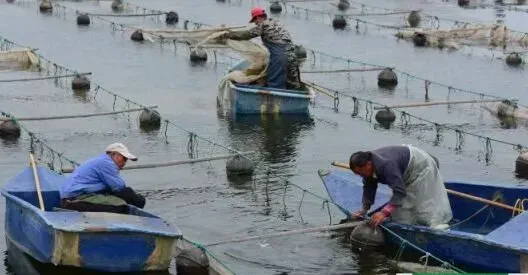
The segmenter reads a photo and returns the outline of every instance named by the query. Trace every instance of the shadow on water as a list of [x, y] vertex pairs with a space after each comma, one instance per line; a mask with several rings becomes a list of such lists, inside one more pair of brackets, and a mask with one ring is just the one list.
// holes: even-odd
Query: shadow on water
[[6, 274], [15, 275], [44, 275], [42, 274], [65, 275], [75, 274], [78, 275], [92, 275], [115, 274], [161, 275], [170, 275], [169, 271], [160, 272], [124, 273], [112, 273], [100, 272], [77, 268], [63, 267], [58, 267], [51, 264], [45, 264], [38, 261], [24, 253], [10, 242], [8, 239], [6, 239], [7, 249], [4, 253], [4, 264], [6, 268]]
[[300, 142], [300, 138], [303, 132], [309, 131], [314, 128], [314, 121], [310, 116], [304, 115], [295, 116], [291, 115], [278, 116], [272, 115], [254, 115], [250, 116], [239, 116], [232, 119], [228, 119], [228, 129], [230, 137], [233, 143], [240, 144], [244, 144], [249, 147], [248, 150], [262, 151], [264, 160], [271, 164], [285, 163], [296, 159], [298, 152], [298, 146]]

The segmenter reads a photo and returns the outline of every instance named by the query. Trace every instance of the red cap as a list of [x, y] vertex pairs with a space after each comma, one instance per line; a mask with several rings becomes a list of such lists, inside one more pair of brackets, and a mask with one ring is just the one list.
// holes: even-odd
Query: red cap
[[262, 7], [253, 7], [251, 11], [251, 18], [250, 23], [252, 23], [255, 19], [255, 17], [263, 15], [266, 15], [266, 12], [264, 8]]

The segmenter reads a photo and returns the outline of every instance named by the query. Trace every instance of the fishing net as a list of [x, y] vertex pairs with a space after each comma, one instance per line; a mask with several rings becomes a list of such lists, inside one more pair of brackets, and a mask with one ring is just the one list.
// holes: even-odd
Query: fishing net
[[251, 41], [240, 41], [228, 39], [221, 39], [222, 35], [230, 31], [234, 32], [247, 30], [252, 26], [246, 26], [242, 27], [222, 28], [190, 30], [158, 29], [143, 29], [142, 32], [145, 39], [152, 41], [159, 39], [169, 39], [188, 44], [191, 50], [209, 48], [223, 48], [232, 51], [245, 61], [239, 64], [230, 70], [219, 83], [217, 97], [219, 104], [226, 105], [228, 100], [228, 93], [225, 93], [229, 88], [230, 81], [243, 84], [247, 84], [262, 81], [266, 76], [269, 58], [269, 51], [263, 45], [255, 43]]
[[20, 50], [13, 50], [4, 52], [0, 52], [0, 71], [28, 68], [32, 66], [38, 66], [39, 62], [39, 58], [31, 51], [27, 49]]
[[524, 48], [528, 46], [528, 36], [523, 33], [512, 32], [503, 24], [489, 24], [469, 25], [465, 24], [448, 30], [437, 30], [416, 28], [399, 31], [396, 36], [403, 39], [411, 40], [415, 40], [420, 36], [424, 40], [425, 46], [456, 49], [459, 49], [461, 45], [485, 45], [491, 48], [501, 47], [503, 48], [517, 46]]

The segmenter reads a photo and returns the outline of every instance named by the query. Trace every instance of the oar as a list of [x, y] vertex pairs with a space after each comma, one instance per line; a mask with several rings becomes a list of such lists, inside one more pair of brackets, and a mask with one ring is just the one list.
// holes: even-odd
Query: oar
[[42, 211], [45, 211], [44, 204], [41, 193], [40, 184], [35, 162], [34, 158], [33, 153], [30, 153], [30, 157], [32, 169], [33, 171], [34, 179], [37, 191], [38, 198], [39, 202], [40, 208]]
[[[476, 201], [506, 209], [513, 211], [523, 212], [523, 210], [518, 208], [513, 207], [509, 205], [504, 204], [489, 200], [476, 196], [475, 196], [460, 192], [449, 189], [446, 188], [446, 189], [448, 193], [456, 196], [465, 198]], [[331, 163], [334, 166], [347, 169], [350, 169], [348, 164], [342, 163], [335, 161]]]

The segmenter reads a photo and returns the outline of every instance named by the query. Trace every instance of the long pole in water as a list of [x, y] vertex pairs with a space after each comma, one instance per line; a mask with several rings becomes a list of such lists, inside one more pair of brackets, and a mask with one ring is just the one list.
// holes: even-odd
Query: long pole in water
[[45, 209], [44, 204], [41, 193], [40, 183], [36, 167], [35, 160], [33, 154], [34, 153], [30, 153], [30, 159], [34, 177], [34, 179], [37, 191], [38, 198], [39, 202], [40, 210], [44, 211]]
[[[206, 158], [200, 158], [183, 160], [179, 160], [166, 162], [152, 163], [137, 165], [126, 166], [122, 170], [144, 169], [151, 168], [165, 167], [170, 166], [174, 166], [184, 164], [189, 164], [210, 161], [224, 159], [237, 156], [239, 154], [228, 154], [224, 155], [219, 155]], [[75, 169], [69, 168], [64, 168], [60, 170], [63, 173], [71, 173]], [[246, 152], [241, 152], [240, 155], [244, 155], [253, 154], [255, 151], [250, 151]]]
[[299, 234], [317, 232], [338, 230], [342, 229], [353, 228], [357, 226], [364, 221], [356, 221], [342, 224], [319, 227], [297, 230], [293, 230], [287, 231], [271, 234], [256, 236], [241, 238], [236, 238], [222, 241], [205, 245], [206, 246], [214, 246], [222, 244], [236, 243], [260, 239], [276, 237], [292, 235]]
[[[475, 201], [481, 202], [486, 204], [491, 205], [510, 210], [520, 212], [518, 213], [523, 212], [523, 210], [518, 208], [513, 207], [509, 205], [504, 204], [489, 200], [476, 196], [475, 196], [460, 192], [449, 189], [446, 188], [447, 192], [447, 193], [460, 197], [469, 199]], [[349, 165], [335, 161], [331, 163], [333, 164], [331, 165], [342, 168], [349, 169]]]
[[[388, 109], [402, 108], [411, 107], [421, 107], [425, 106], [442, 105], [460, 104], [475, 103], [479, 103], [498, 102], [506, 100], [504, 99], [490, 99], [488, 100], [471, 100], [449, 101], [440, 101], [434, 102], [414, 103], [397, 105], [387, 106], [378, 106], [374, 107], [375, 110]], [[513, 101], [517, 101], [516, 99], [514, 100], [510, 100]]]
[[[119, 111], [109, 112], [93, 113], [89, 114], [69, 115], [56, 116], [42, 117], [24, 117], [16, 118], [17, 121], [25, 121], [48, 120], [69, 119], [80, 118], [84, 118], [100, 116], [111, 115], [123, 113], [142, 111], [142, 110], [158, 108], [158, 106], [149, 106], [151, 107], [144, 108], [140, 108], [130, 109]], [[13, 120], [10, 118], [0, 118], [0, 121], [8, 121]]]

